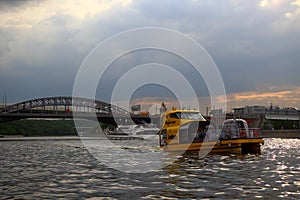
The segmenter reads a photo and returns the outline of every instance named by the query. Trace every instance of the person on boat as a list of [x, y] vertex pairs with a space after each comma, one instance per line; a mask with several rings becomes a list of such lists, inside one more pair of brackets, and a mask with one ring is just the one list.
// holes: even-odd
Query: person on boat
[[237, 122], [239, 133], [239, 137], [242, 138], [246, 138], [247, 137], [247, 133], [243, 123], [239, 122], [238, 124]]
[[161, 146], [163, 146], [167, 145], [167, 133], [165, 129], [162, 133], [161, 142]]
[[203, 128], [199, 134], [199, 141], [202, 142], [203, 142], [206, 136], [206, 130], [204, 127], [204, 130]]
[[229, 126], [224, 126], [222, 131], [221, 134], [221, 139], [231, 139], [231, 130]]
[[246, 138], [246, 130], [244, 129], [240, 129], [240, 138]]
[[193, 142], [204, 142], [204, 140], [206, 136], [207, 128], [205, 127], [198, 127], [197, 132], [195, 134]]

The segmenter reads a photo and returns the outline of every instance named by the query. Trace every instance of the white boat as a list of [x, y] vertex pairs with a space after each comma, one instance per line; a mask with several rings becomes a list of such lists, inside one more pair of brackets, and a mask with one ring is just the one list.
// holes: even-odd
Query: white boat
[[145, 139], [150, 139], [154, 137], [158, 137], [157, 136], [160, 130], [161, 129], [152, 124], [144, 124], [146, 125], [141, 125], [137, 126], [136, 130], [134, 134], [135, 136], [139, 137], [143, 137]]
[[157, 137], [158, 133], [161, 130], [154, 125], [150, 124], [145, 124], [143, 125], [119, 125], [114, 131], [110, 131], [109, 130], [108, 135], [125, 135], [132, 136], [141, 137], [145, 139], [149, 139], [153, 137]]
[[136, 129], [138, 125], [119, 125], [115, 130], [111, 131], [108, 132], [108, 135], [134, 135], [134, 134], [136, 131]]

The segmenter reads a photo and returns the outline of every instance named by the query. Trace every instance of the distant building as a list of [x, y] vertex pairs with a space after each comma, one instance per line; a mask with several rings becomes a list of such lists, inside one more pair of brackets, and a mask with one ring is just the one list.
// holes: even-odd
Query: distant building
[[300, 113], [300, 111], [295, 108], [288, 108], [290, 107], [285, 108], [281, 108], [278, 106], [274, 106], [273, 108], [272, 104], [270, 107], [260, 106], [255, 105], [253, 106], [247, 106], [240, 108], [234, 108], [233, 111], [235, 113], [233, 113], [235, 117], [257, 117], [261, 115], [271, 114], [276, 115], [299, 115]]
[[210, 115], [213, 116], [225, 115], [224, 114], [224, 113], [222, 109], [214, 109], [210, 111]]
[[247, 107], [239, 108], [235, 108], [233, 109], [234, 111], [234, 115], [236, 116], [249, 117], [253, 117], [263, 114], [267, 113], [266, 112], [266, 107], [264, 106], [245, 106]]
[[222, 125], [226, 117], [226, 113], [221, 109], [214, 109], [210, 111], [210, 115], [211, 119], [216, 127], [216, 125], [219, 125], [215, 128], [219, 129], [222, 129]]

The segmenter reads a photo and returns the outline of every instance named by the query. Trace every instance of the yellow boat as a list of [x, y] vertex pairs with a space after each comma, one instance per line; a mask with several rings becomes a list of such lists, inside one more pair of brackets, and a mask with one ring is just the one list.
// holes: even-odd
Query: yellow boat
[[160, 147], [167, 151], [202, 151], [202, 153], [239, 153], [246, 154], [250, 153], [253, 154], [262, 153], [260, 148], [263, 143], [263, 139], [259, 137], [258, 130], [249, 130], [246, 121], [241, 119], [229, 119], [224, 121], [221, 131], [217, 131], [209, 121], [206, 121], [204, 117], [198, 111], [188, 110], [180, 110], [175, 109], [164, 112], [161, 117], [162, 128], [159, 132], [159, 137]]

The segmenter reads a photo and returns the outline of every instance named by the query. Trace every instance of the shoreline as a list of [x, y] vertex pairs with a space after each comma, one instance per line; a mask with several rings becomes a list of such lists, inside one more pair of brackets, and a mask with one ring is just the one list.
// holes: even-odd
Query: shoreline
[[0, 138], [0, 142], [3, 141], [51, 141], [70, 140], [143, 140], [145, 139], [141, 137], [131, 136], [105, 136], [107, 137], [99, 136], [82, 137], [78, 136], [32, 136], [28, 137], [17, 135], [19, 136], [13, 137], [2, 137]]
[[290, 139], [295, 138], [300, 139], [300, 129], [288, 129], [286, 130], [261, 130], [261, 137], [266, 138], [280, 138], [285, 139], [292, 138]]
[[[14, 135], [0, 135], [0, 141], [27, 141], [48, 140], [71, 140], [92, 139], [98, 139], [102, 140], [109, 139], [113, 140], [134, 139], [141, 139], [138, 137], [125, 137], [127, 136], [119, 137], [121, 136], [116, 137], [112, 136], [102, 137], [81, 137], [77, 135], [70, 136], [34, 136]], [[292, 139], [300, 139], [300, 129], [291, 129], [287, 130], [261, 130], [261, 137], [264, 138], [271, 138]]]
[[19, 135], [17, 136], [5, 136], [5, 134], [3, 138], [2, 136], [0, 139], [0, 141], [30, 141], [47, 140], [81, 140], [79, 136], [31, 136], [27, 137]]

